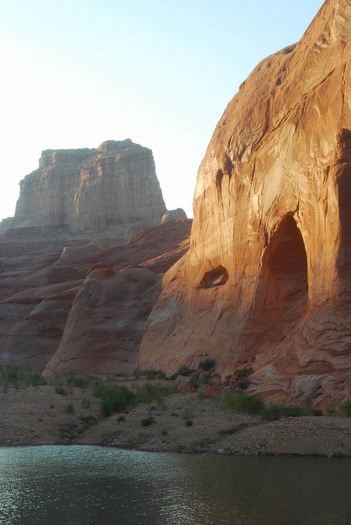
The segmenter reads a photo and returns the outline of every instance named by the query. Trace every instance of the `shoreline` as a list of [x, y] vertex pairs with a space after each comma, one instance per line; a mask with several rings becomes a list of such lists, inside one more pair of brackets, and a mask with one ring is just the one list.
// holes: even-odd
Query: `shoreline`
[[101, 416], [101, 400], [97, 398], [87, 389], [73, 387], [64, 395], [57, 394], [51, 384], [0, 393], [0, 412], [2, 424], [0, 431], [0, 446], [90, 445], [146, 452], [161, 452], [181, 454], [211, 454], [249, 456], [298, 456], [351, 458], [351, 417], [317, 415], [313, 416], [289, 417], [267, 422], [262, 416], [224, 410], [219, 399], [211, 398], [199, 398], [196, 393], [173, 393], [160, 403], [142, 403], [107, 417]]

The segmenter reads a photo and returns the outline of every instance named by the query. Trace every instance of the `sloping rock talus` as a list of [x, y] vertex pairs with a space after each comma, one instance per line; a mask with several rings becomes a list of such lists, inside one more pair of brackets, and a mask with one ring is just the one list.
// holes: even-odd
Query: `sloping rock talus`
[[151, 150], [134, 143], [129, 139], [122, 141], [106, 141], [96, 149], [49, 150], [43, 151], [39, 163], [39, 169], [26, 176], [20, 183], [20, 194], [17, 204], [14, 218], [3, 222], [3, 229], [11, 228], [64, 229], [72, 233], [88, 231], [98, 232], [113, 227], [122, 229], [133, 223], [137, 223], [144, 227], [158, 224], [166, 209], [155, 170], [155, 164]]
[[194, 200], [194, 218], [189, 252], [165, 275], [163, 292], [152, 313], [141, 345], [139, 366], [146, 368], [153, 366], [172, 374], [182, 364], [194, 365], [207, 356], [215, 357], [217, 370], [225, 376], [244, 366], [253, 367], [251, 390], [274, 400], [311, 398], [319, 406], [348, 398], [351, 394], [351, 42], [351, 6], [349, 0], [327, 0], [299, 42], [268, 57], [257, 66], [228, 105], [215, 130], [199, 170]]

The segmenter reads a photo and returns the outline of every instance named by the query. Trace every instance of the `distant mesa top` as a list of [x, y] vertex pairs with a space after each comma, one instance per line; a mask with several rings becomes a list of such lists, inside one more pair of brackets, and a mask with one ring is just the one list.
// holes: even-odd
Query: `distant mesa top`
[[154, 159], [151, 150], [127, 139], [122, 141], [107, 140], [97, 148], [47, 150], [43, 151], [39, 163], [39, 168], [25, 177], [20, 183], [20, 194], [18, 199], [14, 218], [6, 222], [7, 227], [16, 228], [37, 228], [66, 230], [71, 233], [84, 232], [98, 232], [113, 228], [123, 229], [138, 222], [143, 227], [158, 224], [166, 209], [159, 182], [156, 175]]

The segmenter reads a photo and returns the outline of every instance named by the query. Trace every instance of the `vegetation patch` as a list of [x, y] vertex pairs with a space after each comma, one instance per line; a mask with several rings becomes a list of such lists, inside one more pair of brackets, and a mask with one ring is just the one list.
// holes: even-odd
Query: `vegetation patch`
[[101, 410], [104, 417], [107, 417], [111, 415], [115, 412], [122, 411], [126, 409], [130, 404], [134, 402], [136, 397], [134, 393], [124, 385], [116, 384], [101, 384], [97, 386], [95, 391], [95, 395], [100, 398], [101, 398], [102, 402]]
[[222, 401], [222, 408], [225, 410], [232, 410], [240, 413], [242, 412], [252, 414], [259, 414], [263, 412], [265, 406], [264, 401], [260, 398], [256, 396], [246, 396], [243, 394], [224, 394]]
[[151, 380], [153, 379], [157, 379], [161, 380], [162, 379], [166, 379], [166, 376], [164, 372], [159, 370], [145, 369], [147, 370], [135, 370], [133, 375], [137, 378], [146, 378]]
[[200, 370], [209, 371], [214, 368], [216, 362], [215, 359], [209, 358], [207, 358], [199, 362], [198, 369]]
[[150, 426], [156, 422], [155, 418], [152, 416], [147, 416], [141, 420], [141, 426], [145, 427]]
[[74, 412], [74, 407], [72, 401], [70, 401], [65, 405], [65, 409], [64, 410], [66, 414], [73, 414]]
[[55, 392], [56, 394], [66, 396], [68, 392], [67, 391], [64, 387], [62, 383], [56, 383], [54, 387]]
[[188, 376], [196, 371], [196, 369], [188, 367], [189, 366], [183, 365], [178, 369], [174, 377], [179, 376], [177, 375], [184, 376]]
[[245, 367], [235, 371], [235, 375], [238, 379], [242, 378], [246, 378], [250, 376], [253, 372], [253, 368], [251, 367]]
[[164, 406], [165, 402], [165, 398], [175, 392], [175, 386], [166, 385], [158, 383], [146, 383], [142, 385], [136, 385], [135, 390], [136, 401], [146, 403], [155, 403], [159, 406]]
[[339, 409], [342, 414], [347, 416], [351, 417], [351, 400], [347, 400], [339, 405]]

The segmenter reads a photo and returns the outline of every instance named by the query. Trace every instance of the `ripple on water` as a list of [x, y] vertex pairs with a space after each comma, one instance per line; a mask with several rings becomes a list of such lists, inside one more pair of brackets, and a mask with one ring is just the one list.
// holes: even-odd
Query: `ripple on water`
[[11, 525], [192, 525], [266, 525], [304, 524], [335, 525], [351, 522], [351, 506], [348, 489], [351, 472], [351, 462], [344, 459], [232, 457], [179, 455], [139, 452], [79, 446], [46, 446], [36, 447], [0, 448], [0, 525]]

